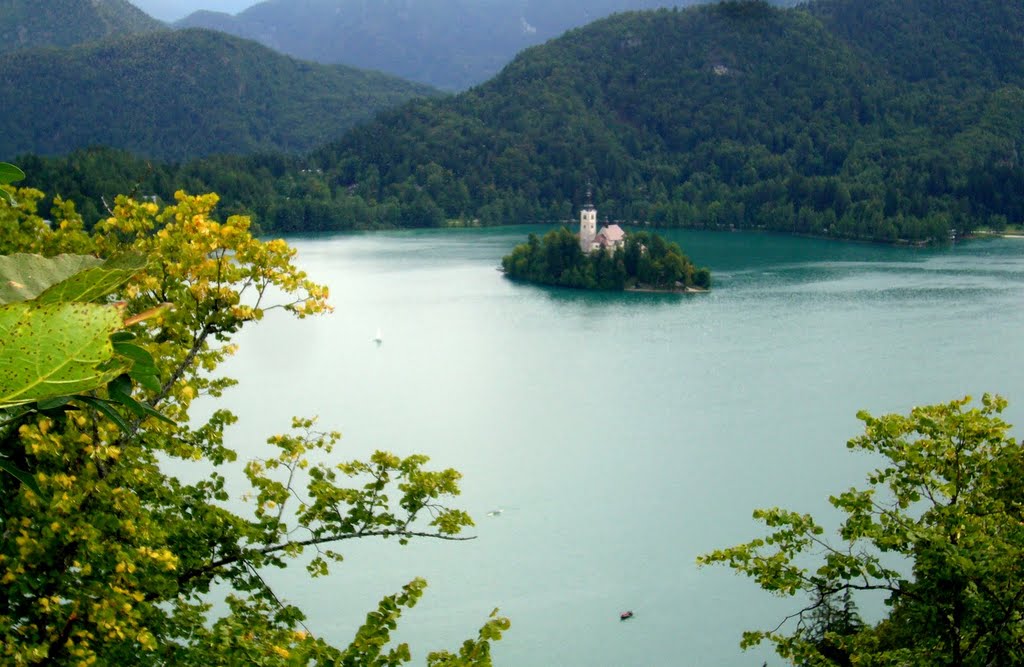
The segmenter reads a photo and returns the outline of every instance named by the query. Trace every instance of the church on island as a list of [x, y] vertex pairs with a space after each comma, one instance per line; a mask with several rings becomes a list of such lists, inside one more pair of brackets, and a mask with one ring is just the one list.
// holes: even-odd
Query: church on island
[[619, 225], [615, 224], [608, 225], [597, 231], [597, 212], [591, 200], [591, 194], [588, 187], [586, 202], [580, 213], [579, 242], [582, 251], [587, 254], [600, 249], [610, 253], [619, 247], [625, 246], [625, 233]]

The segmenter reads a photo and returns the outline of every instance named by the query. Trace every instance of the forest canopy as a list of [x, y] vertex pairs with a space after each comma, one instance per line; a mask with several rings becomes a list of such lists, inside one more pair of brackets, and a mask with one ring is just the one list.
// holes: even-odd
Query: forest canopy
[[23, 159], [33, 186], [68, 197], [74, 190], [94, 199], [131, 190], [168, 201], [177, 187], [221, 193], [226, 211], [250, 214], [263, 231], [331, 231], [358, 228], [567, 222], [582, 201], [587, 181], [598, 184], [594, 194], [611, 220], [701, 229], [763, 229], [844, 239], [940, 243], [982, 227], [998, 229], [1024, 220], [1024, 4], [981, 0], [966, 5], [956, 0], [821, 0], [786, 11], [757, 1], [734, 1], [684, 9], [623, 13], [596, 22], [520, 54], [494, 79], [452, 98], [418, 100], [383, 114], [303, 158], [264, 154], [153, 164], [127, 154], [105, 154], [100, 169], [77, 170], [76, 165], [98, 160], [89, 150], [56, 160]]

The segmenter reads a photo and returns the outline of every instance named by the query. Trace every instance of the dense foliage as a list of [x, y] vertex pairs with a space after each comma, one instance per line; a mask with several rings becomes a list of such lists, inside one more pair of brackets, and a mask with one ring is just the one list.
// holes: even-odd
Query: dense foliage
[[[232, 473], [250, 484], [249, 498], [229, 498], [226, 481], [237, 454], [225, 444], [225, 432], [236, 418], [215, 401], [234, 381], [216, 374], [217, 365], [234, 352], [233, 336], [275, 308], [302, 317], [327, 311], [326, 289], [308, 279], [293, 263], [295, 252], [282, 241], [254, 239], [246, 219], [236, 215], [221, 222], [212, 217], [216, 196], [179, 196], [168, 208], [119, 197], [110, 215], [87, 234], [72, 205], [58, 201], [60, 216], [51, 226], [34, 213], [41, 192], [16, 190], [17, 207], [0, 202], [0, 255], [26, 251], [60, 258], [18, 255], [0, 261], [4, 289], [0, 299], [0, 464], [0, 531], [0, 661], [6, 664], [298, 665], [398, 665], [411, 659], [407, 644], [389, 645], [400, 614], [421, 598], [426, 584], [419, 578], [382, 600], [347, 647], [334, 647], [304, 629], [302, 611], [281, 601], [261, 573], [307, 554], [306, 566], [312, 576], [324, 576], [341, 558], [336, 545], [350, 540], [393, 537], [401, 543], [417, 538], [456, 539], [472, 520], [449, 502], [458, 492], [459, 473], [452, 469], [430, 470], [425, 455], [401, 457], [378, 450], [366, 460], [340, 461], [331, 453], [339, 434], [318, 429], [314, 419], [295, 418], [291, 433], [246, 445], [248, 461]], [[490, 666], [490, 645], [509, 625], [494, 613], [476, 636], [454, 653], [430, 653], [426, 663], [436, 667]], [[189, 408], [201, 396], [217, 407], [205, 421], [190, 419]], [[190, 461], [201, 474], [178, 477]], [[83, 254], [112, 258], [104, 264]], [[132, 326], [147, 316], [148, 326]]]
[[394, 75], [448, 90], [463, 90], [493, 76], [522, 49], [543, 43], [569, 29], [619, 11], [692, 4], [694, 0], [587, 0], [435, 0], [431, 2], [409, 2], [405, 0], [380, 0], [370, 3], [359, 0], [265, 0], [235, 15], [201, 10], [177, 22], [175, 26], [214, 29], [261, 42], [270, 47], [296, 57], [326, 63], [339, 63], [387, 72]]
[[191, 158], [217, 153], [269, 151], [304, 152], [342, 135], [344, 131], [377, 111], [432, 92], [429, 88], [372, 72], [296, 61], [252, 42], [209, 31], [191, 30], [158, 32], [60, 50], [52, 49], [21, 51], [0, 57], [0, 79], [6, 92], [2, 96], [5, 113], [0, 119], [0, 156], [23, 152], [58, 154], [97, 144], [126, 149], [144, 156], [169, 159]]
[[41, 47], [66, 47], [111, 37], [167, 29], [166, 25], [149, 16], [127, 0], [7, 0], [0, 4], [0, 54], [13, 51]]
[[587, 289], [607, 290], [644, 289], [675, 291], [690, 288], [706, 289], [710, 287], [710, 271], [705, 268], [696, 268], [676, 243], [667, 241], [659, 235], [641, 231], [628, 234], [623, 245], [610, 252], [603, 250], [585, 253], [580, 248], [578, 236], [564, 227], [549, 232], [540, 238], [530, 233], [527, 243], [516, 246], [511, 253], [502, 258], [502, 269], [508, 277], [542, 284]]
[[[177, 184], [221, 193], [229, 210], [250, 212], [264, 230], [308, 231], [380, 226], [486, 225], [570, 220], [590, 180], [603, 210], [614, 220], [711, 229], [762, 229], [845, 238], [916, 242], [937, 241], [984, 226], [997, 228], [1024, 220], [1024, 26], [1024, 4], [993, 0], [974, 0], [968, 8], [957, 0], [821, 0], [788, 11], [759, 2], [731, 2], [688, 9], [629, 13], [602, 20], [521, 54], [496, 79], [453, 98], [416, 101], [386, 113], [305, 159], [233, 158], [146, 170], [117, 164], [101, 171], [125, 190], [140, 180], [142, 192], [168, 198]], [[33, 183], [57, 194], [65, 191], [42, 180]], [[75, 185], [82, 192], [100, 190], [96, 182]], [[133, 173], [131, 180], [117, 180], [117, 169]]]
[[[999, 416], [1007, 404], [1002, 398], [985, 395], [978, 407], [970, 407], [970, 398], [913, 409], [909, 415], [857, 415], [865, 424], [864, 434], [849, 441], [849, 449], [878, 456], [880, 467], [869, 475], [866, 489], [851, 488], [828, 499], [842, 517], [836, 542], [824, 537], [825, 529], [809, 515], [777, 508], [757, 510], [753, 516], [766, 525], [767, 536], [700, 557], [701, 564], [722, 563], [754, 579], [764, 589], [782, 597], [806, 596], [806, 605], [772, 630], [744, 632], [744, 647], [766, 641], [774, 643], [779, 654], [796, 664], [821, 666], [876, 665], [975, 667], [1024, 664], [1024, 516], [1024, 446], [1009, 435], [1010, 427]], [[856, 611], [856, 596], [883, 595], [888, 612], [879, 623], [865, 623]]]

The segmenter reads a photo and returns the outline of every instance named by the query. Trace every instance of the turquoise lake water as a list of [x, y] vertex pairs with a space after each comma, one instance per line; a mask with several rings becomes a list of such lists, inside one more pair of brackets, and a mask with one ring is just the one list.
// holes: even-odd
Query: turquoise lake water
[[[345, 644], [380, 597], [419, 575], [431, 583], [422, 602], [404, 616], [398, 639], [410, 642], [418, 665], [430, 649], [455, 649], [498, 606], [514, 625], [495, 651], [496, 665], [646, 666], [782, 664], [767, 650], [744, 652], [737, 647], [742, 629], [773, 626], [802, 601], [775, 599], [723, 568], [697, 569], [696, 555], [759, 535], [751, 510], [776, 505], [813, 513], [829, 525], [828, 495], [861, 484], [875, 460], [846, 452], [845, 441], [860, 432], [856, 411], [904, 412], [914, 405], [994, 391], [1009, 398], [1008, 421], [1024, 425], [1024, 356], [1017, 350], [1024, 321], [1024, 239], [971, 241], [940, 249], [908, 249], [759, 234], [668, 232], [697, 264], [711, 267], [715, 289], [704, 295], [600, 294], [540, 288], [508, 282], [496, 269], [502, 255], [539, 228], [385, 233], [292, 239], [304, 270], [331, 288], [334, 315], [302, 322], [274, 316], [237, 339], [242, 349], [224, 370], [242, 382], [223, 399], [241, 418], [229, 437], [243, 458], [266, 454], [265, 437], [286, 430], [292, 415], [320, 415], [321, 425], [344, 432], [337, 460], [364, 457], [375, 448], [430, 455], [434, 465], [457, 467], [464, 475], [461, 504], [477, 520], [473, 542], [345, 543], [346, 560], [328, 578], [308, 580], [302, 567], [267, 574], [280, 596], [307, 609], [311, 631]], [[618, 613], [629, 608], [636, 618], [620, 623]], [[869, 615], [879, 601], [864, 600]]]

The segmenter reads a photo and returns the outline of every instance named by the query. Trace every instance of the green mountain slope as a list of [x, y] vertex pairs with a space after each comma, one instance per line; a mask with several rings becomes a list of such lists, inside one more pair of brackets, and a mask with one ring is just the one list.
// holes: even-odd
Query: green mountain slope
[[47, 46], [66, 47], [110, 37], [168, 29], [166, 25], [149, 16], [126, 0], [4, 0], [0, 5], [0, 54], [18, 50]]
[[225, 152], [306, 151], [337, 137], [354, 124], [370, 117], [376, 111], [431, 92], [430, 88], [384, 75], [340, 66], [327, 66], [297, 61], [252, 42], [209, 31], [189, 30], [154, 33], [68, 49], [16, 52], [0, 58], [0, 75], [5, 113], [0, 121], [0, 156], [26, 152], [55, 154], [94, 144], [114, 146], [152, 157], [178, 159]]
[[[545, 42], [570, 29], [619, 11], [694, 4], [697, 0], [423, 0], [265, 0], [236, 15], [206, 11], [196, 12], [174, 25], [219, 30], [258, 41], [284, 53], [318, 62], [347, 64], [386, 72], [448, 90], [462, 90], [491, 78], [522, 49]], [[776, 0], [780, 5], [793, 0]]]
[[1021, 30], [1022, 3], [1004, 0], [973, 0], [956, 2], [952, 0], [872, 0], [860, 3], [847, 0], [817, 0], [807, 9], [832, 32], [844, 40], [866, 60], [882, 67], [899, 80], [910, 83], [951, 84], [958, 87], [967, 85], [991, 87], [1008, 83], [1021, 84], [1024, 79], [1024, 35]]
[[[757, 2], [732, 2], [687, 10], [621, 14], [523, 53], [495, 79], [454, 99], [419, 104], [385, 115], [317, 154], [320, 167], [373, 203], [391, 200], [418, 209], [428, 223], [459, 217], [493, 223], [569, 218], [587, 180], [595, 181], [602, 213], [617, 218], [688, 226], [758, 228], [894, 240], [940, 238], [949, 228], [966, 229], [987, 215], [1018, 215], [990, 207], [972, 182], [1012, 183], [1021, 165], [1019, 147], [1024, 134], [1015, 105], [1021, 97], [1022, 69], [1012, 63], [1024, 49], [1000, 62], [985, 43], [985, 23], [998, 14], [1001, 33], [1011, 45], [1024, 33], [1024, 5], [988, 0], [976, 0], [967, 16], [955, 0], [903, 0], [898, 26], [903, 39], [884, 33], [890, 0], [846, 0], [785, 12]], [[930, 39], [931, 49], [915, 52], [914, 70], [930, 65], [936, 76], [916, 79], [904, 68], [907, 45]], [[837, 9], [874, 17], [857, 25], [846, 22]]]
[[[204, 161], [161, 172], [162, 181], [141, 179], [143, 190], [167, 197], [167, 182], [220, 192], [229, 211], [253, 211], [262, 227], [281, 231], [454, 224], [502, 224], [573, 219], [590, 181], [602, 219], [716, 229], [757, 229], [889, 241], [941, 241], [979, 226], [1024, 223], [1024, 4], [993, 0], [973, 0], [965, 13], [961, 0], [825, 0], [788, 11], [757, 2], [731, 2], [688, 9], [628, 13], [609, 17], [522, 53], [494, 79], [455, 97], [415, 101], [381, 115], [300, 161]], [[79, 183], [78, 192], [97, 192]]]

